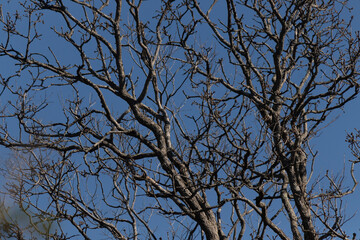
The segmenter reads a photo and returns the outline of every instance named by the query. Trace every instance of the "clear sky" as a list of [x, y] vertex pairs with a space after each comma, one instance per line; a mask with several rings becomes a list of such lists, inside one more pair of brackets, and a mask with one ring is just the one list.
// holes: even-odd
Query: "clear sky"
[[[354, 159], [348, 147], [348, 145], [345, 141], [347, 133], [353, 132], [356, 128], [360, 130], [360, 96], [344, 107], [343, 111], [335, 112], [332, 116], [334, 122], [320, 131], [318, 136], [312, 141], [313, 145], [318, 151], [318, 156], [317, 161], [315, 164], [315, 169], [318, 169], [320, 174], [325, 174], [327, 170], [334, 173], [334, 175], [342, 173], [344, 165], [346, 166], [345, 173], [346, 181], [351, 185], [351, 177], [349, 173], [349, 165], [348, 160]], [[356, 232], [359, 237], [360, 233], [360, 207], [359, 203], [360, 197], [360, 188], [358, 186], [354, 194], [344, 198], [348, 202], [344, 202], [344, 207], [346, 207], [348, 217], [357, 212], [357, 214], [353, 220], [349, 221], [346, 226], [349, 230], [349, 233]], [[353, 24], [352, 24], [354, 32], [360, 30], [360, 1], [356, 0], [350, 0], [349, 2], [353, 9], [352, 13], [354, 14]], [[355, 167], [355, 175], [360, 181], [360, 167], [359, 165]]]
[[[318, 151], [318, 157], [315, 165], [316, 173], [323, 174], [328, 170], [334, 172], [334, 174], [341, 173], [345, 163], [346, 170], [349, 170], [348, 160], [352, 159], [352, 157], [345, 141], [346, 135], [348, 132], [352, 132], [356, 128], [360, 129], [360, 98], [357, 98], [345, 106], [345, 108], [341, 111], [336, 112], [331, 116], [335, 121], [324, 129], [322, 129], [312, 142], [312, 146]], [[347, 205], [348, 216], [357, 211], [359, 212], [355, 219], [349, 222], [346, 226], [349, 230], [349, 233], [354, 232], [360, 233], [360, 209], [359, 205], [360, 193], [360, 187], [358, 187], [357, 191], [352, 195], [346, 199], [348, 200]], [[354, 16], [353, 24], [354, 30], [360, 29], [360, 4], [360, 0], [350, 0], [349, 2], [354, 8], [353, 12]], [[1, 71], [4, 71], [4, 66], [8, 66], [9, 63], [0, 58], [0, 66], [2, 66]], [[357, 166], [356, 171], [356, 175], [360, 180], [360, 166]], [[351, 180], [350, 175], [346, 173], [347, 181]], [[0, 149], [3, 153], [8, 151], [0, 146]], [[144, 3], [151, 7], [151, 0]], [[149, 16], [154, 13], [152, 11], [148, 11]], [[0, 101], [4, 101], [1, 98]], [[3, 155], [3, 161], [4, 159], [4, 153]]]

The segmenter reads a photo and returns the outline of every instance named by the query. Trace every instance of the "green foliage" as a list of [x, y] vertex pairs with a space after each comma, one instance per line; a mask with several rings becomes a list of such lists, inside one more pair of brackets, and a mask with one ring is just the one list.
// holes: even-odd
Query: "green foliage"
[[9, 206], [3, 199], [0, 203], [0, 239], [22, 239], [26, 240], [45, 239], [53, 239], [54, 232], [55, 228], [55, 221], [52, 219], [47, 217], [35, 215], [30, 209], [29, 207], [14, 205]]

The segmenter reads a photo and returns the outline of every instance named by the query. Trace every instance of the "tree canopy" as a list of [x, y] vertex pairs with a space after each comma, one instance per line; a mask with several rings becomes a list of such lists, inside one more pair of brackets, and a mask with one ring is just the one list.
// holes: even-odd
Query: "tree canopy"
[[[168, 0], [154, 1], [132, 0], [20, 0], [3, 3], [1, 18], [0, 57], [7, 69], [1, 69], [0, 144], [15, 153], [7, 169], [9, 194], [21, 205], [31, 207], [33, 214], [60, 222], [59, 235], [53, 239], [99, 239], [105, 235], [108, 239], [267, 239], [347, 239], [353, 234], [345, 232], [343, 226], [348, 220], [341, 205], [343, 197], [354, 192], [357, 182], [354, 174], [355, 160], [350, 162], [349, 185], [344, 185], [343, 178], [334, 178], [329, 174], [313, 176], [317, 153], [312, 144], [319, 131], [331, 122], [330, 116], [359, 95], [360, 37], [354, 30], [347, 0]], [[359, 156], [359, 134], [355, 131], [346, 139], [356, 160]]]

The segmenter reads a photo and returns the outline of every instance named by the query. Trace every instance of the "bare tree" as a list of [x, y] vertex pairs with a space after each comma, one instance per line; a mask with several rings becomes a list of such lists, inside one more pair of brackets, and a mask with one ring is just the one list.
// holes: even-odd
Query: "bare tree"
[[[355, 160], [351, 168], [351, 187], [344, 185], [344, 177], [336, 178], [328, 173], [313, 177], [316, 149], [311, 149], [311, 142], [318, 131], [330, 122], [329, 115], [356, 97], [359, 91], [359, 74], [360, 38], [351, 28], [352, 24], [346, 0], [231, 0], [213, 1], [181, 0], [144, 1], [140, 0], [112, 1], [70, 0], [27, 0], [3, 3], [0, 57], [13, 67], [1, 73], [2, 91], [0, 144], [19, 153], [14, 159], [8, 188], [15, 200], [59, 221], [66, 238], [105, 239], [344, 239], [349, 237], [342, 227], [346, 221], [341, 205], [343, 197], [353, 192], [357, 184], [354, 174]], [[23, 8], [12, 14], [9, 8], [19, 3]]]

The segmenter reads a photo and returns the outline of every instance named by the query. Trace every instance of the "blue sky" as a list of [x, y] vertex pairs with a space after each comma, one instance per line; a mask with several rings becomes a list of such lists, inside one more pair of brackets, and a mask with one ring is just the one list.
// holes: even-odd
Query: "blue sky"
[[[334, 122], [330, 124], [319, 132], [318, 136], [314, 138], [312, 142], [314, 147], [318, 150], [318, 157], [314, 167], [317, 169], [320, 175], [325, 174], [327, 170], [334, 173], [334, 175], [343, 171], [344, 166], [346, 167], [345, 172], [346, 179], [347, 179], [351, 185], [351, 177], [349, 173], [349, 165], [348, 160], [354, 159], [348, 147], [348, 145], [345, 141], [347, 133], [351, 133], [356, 129], [360, 129], [360, 96], [345, 106], [343, 111], [334, 112], [331, 116]], [[360, 193], [359, 185], [354, 194], [344, 198], [347, 202], [343, 203], [346, 208], [348, 215], [349, 216], [356, 212], [358, 213], [353, 220], [349, 221], [346, 226], [349, 232], [360, 232], [360, 209], [359, 205]], [[353, 30], [356, 31], [360, 30], [360, 15], [358, 14], [360, 11], [360, 1], [354, 0], [350, 0], [349, 3], [354, 8], [352, 13], [354, 14], [353, 25]], [[355, 166], [355, 176], [360, 180], [360, 166]]]
[[[347, 161], [352, 158], [352, 157], [345, 141], [346, 133], [352, 131], [356, 128], [360, 129], [360, 98], [358, 98], [346, 105], [343, 111], [336, 112], [331, 116], [335, 121], [324, 129], [322, 129], [312, 142], [315, 149], [319, 152], [317, 160], [315, 164], [316, 173], [323, 174], [328, 170], [335, 172], [333, 174], [341, 173], [345, 163], [347, 171], [349, 166]], [[354, 194], [347, 198], [348, 201], [347, 208], [349, 215], [354, 212], [359, 210], [359, 206], [358, 202], [360, 198], [360, 188]], [[354, 23], [354, 31], [357, 26], [360, 30], [360, 15], [355, 13], [360, 12], [360, 1], [356, 0], [353, 0], [349, 2], [354, 8], [353, 13], [355, 14]], [[360, 212], [355, 218], [359, 220], [351, 220], [347, 225], [349, 232], [355, 231], [359, 232]], [[0, 62], [3, 69], [8, 63], [0, 59]], [[151, 7], [151, 0], [144, 2], [147, 7]], [[356, 169], [356, 175], [360, 177], [360, 171], [359, 166]], [[6, 149], [1, 148], [2, 151], [6, 152]], [[151, 10], [146, 13], [151, 14]], [[350, 177], [347, 173], [348, 181]]]

